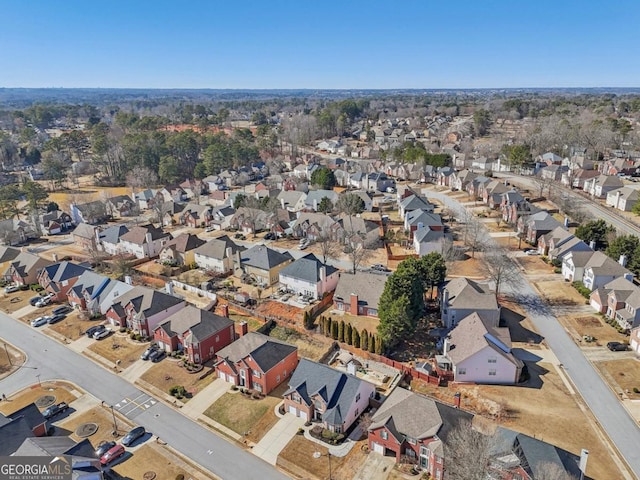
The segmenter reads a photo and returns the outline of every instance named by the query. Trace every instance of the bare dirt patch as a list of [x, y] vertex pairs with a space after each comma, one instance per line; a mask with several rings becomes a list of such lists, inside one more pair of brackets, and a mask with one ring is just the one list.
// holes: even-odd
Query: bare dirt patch
[[0, 310], [6, 313], [10, 314], [28, 305], [29, 305], [29, 299], [38, 294], [34, 291], [28, 290], [21, 290], [16, 292], [8, 294], [4, 293], [0, 294]]
[[344, 320], [346, 324], [350, 324], [359, 331], [365, 329], [369, 332], [376, 332], [379, 322], [378, 318], [363, 316], [356, 316], [331, 310], [324, 313], [323, 316], [330, 317], [334, 320]]
[[96, 325], [102, 322], [88, 320], [87, 316], [82, 314], [79, 311], [75, 310], [71, 312], [61, 321], [46, 328], [56, 332], [66, 338], [71, 340], [75, 340], [81, 337], [90, 326]]
[[482, 269], [483, 264], [482, 255], [480, 252], [476, 252], [474, 257], [471, 257], [469, 252], [464, 259], [447, 263], [447, 275], [450, 277], [462, 277], [479, 279], [483, 278]]
[[578, 339], [582, 339], [586, 336], [590, 336], [595, 338], [594, 342], [581, 341], [581, 347], [591, 347], [602, 346], [611, 341], [627, 342], [628, 338], [625, 335], [620, 333], [614, 328], [597, 315], [576, 314], [570, 315], [559, 316], [558, 319], [563, 326], [573, 333]]
[[130, 423], [125, 423], [119, 415], [116, 419], [116, 424], [119, 436], [115, 438], [113, 434], [114, 429], [113, 416], [110, 410], [105, 407], [97, 406], [89, 410], [76, 415], [72, 415], [59, 424], [60, 427], [71, 432], [70, 436], [77, 441], [83, 440], [74, 433], [78, 426], [84, 423], [95, 423], [98, 427], [96, 433], [88, 437], [94, 448], [104, 441], [114, 441], [123, 436], [132, 426]]
[[3, 346], [0, 349], [0, 379], [9, 374], [13, 370], [25, 362], [26, 358], [22, 351], [19, 350], [0, 339], [0, 344]]
[[588, 301], [572, 287], [570, 283], [563, 281], [565, 280], [557, 279], [559, 280], [539, 281], [530, 282], [536, 289], [544, 301], [553, 306], [566, 306], [585, 305]]
[[34, 402], [40, 397], [44, 395], [52, 395], [56, 397], [56, 403], [65, 402], [69, 403], [77, 398], [71, 391], [75, 389], [72, 385], [62, 382], [43, 382], [38, 385], [38, 380], [34, 376], [34, 381], [35, 385], [31, 388], [25, 389], [15, 394], [7, 394], [8, 400], [0, 402], [0, 412], [5, 415], [9, 415], [18, 410]]
[[142, 352], [148, 347], [148, 343], [133, 343], [125, 336], [117, 334], [112, 334], [111, 336], [99, 341], [95, 342], [87, 348], [106, 359], [107, 361], [114, 362], [120, 361], [120, 368], [125, 369], [139, 359]]
[[615, 360], [600, 362], [595, 362], [596, 367], [604, 373], [606, 378], [615, 383], [612, 387], [618, 386], [630, 399], [635, 400], [640, 399], [640, 364], [637, 359], [627, 358], [625, 359]]
[[277, 301], [264, 301], [256, 308], [256, 312], [267, 317], [271, 317], [277, 320], [279, 319], [294, 322], [298, 322], [302, 320], [303, 310], [297, 307]]
[[163, 454], [159, 447], [154, 444], [147, 444], [142, 446], [133, 452], [131, 457], [113, 467], [113, 471], [125, 478], [136, 479], [142, 479], [144, 474], [149, 471], [153, 471], [157, 474], [156, 478], [173, 479], [180, 474], [185, 475], [185, 478], [189, 478], [188, 474], [172, 460]]
[[517, 257], [516, 261], [524, 271], [525, 274], [543, 274], [556, 275], [552, 272], [554, 271], [554, 267], [544, 262], [541, 257], [537, 256], [520, 256], [522, 257]]
[[269, 336], [276, 338], [298, 347], [298, 352], [300, 356], [316, 361], [321, 359], [333, 345], [333, 340], [321, 335], [311, 335], [313, 334], [304, 335], [296, 330], [281, 326], [277, 326], [269, 332]]
[[194, 395], [211, 383], [216, 379], [215, 374], [210, 374], [201, 380], [198, 378], [213, 367], [207, 366], [199, 373], [189, 373], [186, 368], [181, 367], [181, 361], [176, 361], [172, 359], [166, 359], [154, 365], [141, 376], [141, 380], [149, 383], [167, 394], [169, 389], [174, 386], [184, 386], [187, 391]]

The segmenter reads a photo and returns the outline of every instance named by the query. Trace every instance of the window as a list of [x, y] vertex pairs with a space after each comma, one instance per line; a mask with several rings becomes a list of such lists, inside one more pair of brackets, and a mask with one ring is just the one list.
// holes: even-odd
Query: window
[[489, 376], [495, 376], [496, 374], [496, 370], [494, 369], [490, 370], [489, 371]]
[[220, 342], [219, 341], [219, 335], [216, 335], [215, 340], [216, 343]]
[[441, 480], [441, 470], [436, 470], [436, 480]]
[[496, 357], [492, 357], [488, 359], [488, 363], [497, 363], [497, 359]]
[[380, 434], [380, 435], [383, 440], [387, 440], [388, 438], [388, 432], [386, 430], [382, 430]]
[[334, 434], [335, 433], [342, 433], [342, 427], [339, 425], [337, 425], [333, 427]]
[[466, 368], [458, 368], [457, 373], [460, 375], [466, 375]]
[[356, 408], [354, 414], [355, 417], [357, 418], [359, 414], [359, 409]]
[[262, 392], [262, 385], [258, 383], [254, 383], [253, 386], [256, 391], [261, 392]]
[[297, 403], [301, 403], [301, 399], [299, 395], [295, 393], [292, 396], [292, 400]]
[[256, 370], [252, 370], [253, 376], [257, 378], [261, 378], [261, 372], [260, 372]]
[[276, 378], [276, 383], [280, 383], [281, 378], [280, 375], [277, 375]]
[[[406, 437], [407, 441], [410, 445], [416, 445], [417, 443], [416, 439], [410, 437]], [[414, 451], [412, 450], [411, 450], [412, 452]]]
[[360, 394], [359, 392], [356, 396], [355, 401], [357, 402], [359, 401], [361, 397], [360, 398]]

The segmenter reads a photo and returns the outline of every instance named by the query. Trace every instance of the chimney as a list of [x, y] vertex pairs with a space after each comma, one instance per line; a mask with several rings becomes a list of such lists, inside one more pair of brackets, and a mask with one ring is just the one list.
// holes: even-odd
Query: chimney
[[174, 292], [173, 288], [173, 284], [170, 280], [170, 282], [167, 282], [165, 288], [168, 295], [172, 295], [173, 297]]
[[128, 275], [124, 277], [124, 280], [126, 284], [131, 285], [132, 285], [132, 277]]
[[626, 267], [627, 261], [627, 256], [623, 254], [621, 256], [620, 254], [619, 260], [618, 262], [621, 266]]
[[241, 257], [239, 249], [238, 251], [237, 249], [236, 254], [234, 270], [235, 271], [236, 269], [239, 270], [241, 269]]
[[246, 321], [242, 321], [238, 323], [239, 331], [239, 336], [242, 336], [240, 337], [247, 335], [248, 331], [248, 324]]
[[447, 355], [448, 352], [450, 348], [450, 337], [448, 336], [444, 338], [443, 347], [443, 355]]
[[461, 399], [461, 395], [458, 391], [455, 395], [454, 393], [454, 404], [455, 408], [460, 408]]
[[320, 273], [320, 280], [322, 283], [326, 282], [326, 267], [325, 265], [321, 265], [319, 275]]
[[145, 240], [147, 244], [151, 244], [152, 242], [152, 234], [149, 232], [148, 231], [145, 235]]
[[354, 293], [351, 293], [350, 298], [350, 306], [349, 313], [352, 315], [358, 315], [358, 295]]
[[229, 318], [229, 309], [227, 304], [225, 304], [221, 306], [221, 316], [228, 318]]
[[225, 258], [233, 259], [233, 250], [231, 247], [227, 247], [225, 251]]
[[52, 258], [53, 262], [58, 262], [58, 257], [57, 253], [52, 253]]
[[317, 199], [314, 198], [313, 201], [313, 207], [314, 211], [317, 211], [318, 209], [318, 203]]
[[589, 246], [591, 249], [595, 251], [596, 249], [596, 242], [597, 241], [593, 240], [589, 242]]
[[285, 203], [284, 198], [281, 198], [281, 208], [284, 209], [285, 209]]

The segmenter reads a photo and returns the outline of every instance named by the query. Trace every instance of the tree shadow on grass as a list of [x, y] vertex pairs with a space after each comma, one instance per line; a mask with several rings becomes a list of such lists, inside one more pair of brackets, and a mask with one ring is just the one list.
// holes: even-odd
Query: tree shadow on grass
[[540, 344], [544, 338], [535, 332], [523, 326], [522, 322], [526, 317], [504, 306], [501, 309], [500, 326], [508, 327], [513, 342], [523, 342], [527, 343]]

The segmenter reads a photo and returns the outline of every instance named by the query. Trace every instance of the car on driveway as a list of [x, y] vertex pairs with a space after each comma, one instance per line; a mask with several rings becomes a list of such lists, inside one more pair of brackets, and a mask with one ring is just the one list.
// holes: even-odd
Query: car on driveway
[[133, 443], [138, 439], [145, 435], [146, 432], [144, 427], [138, 426], [129, 431], [123, 438], [121, 442], [123, 446], [129, 446]]
[[612, 351], [624, 351], [628, 350], [628, 345], [625, 343], [613, 341], [607, 343], [607, 348]]
[[110, 449], [100, 458], [100, 462], [102, 465], [106, 465], [110, 463], [120, 457], [126, 453], [124, 446], [119, 444], [117, 444]]
[[51, 302], [54, 295], [52, 294], [47, 294], [39, 299], [35, 304], [36, 307], [42, 307], [46, 306]]
[[386, 272], [390, 272], [390, 269], [389, 269], [385, 266], [381, 264], [374, 264], [369, 267], [373, 270], [377, 271]]
[[154, 350], [149, 356], [148, 359], [153, 362], [157, 362], [161, 360], [164, 356], [165, 355], [165, 351], [160, 349], [156, 349], [158, 350]]
[[96, 340], [100, 340], [108, 336], [113, 332], [109, 329], [105, 328], [106, 329], [100, 330], [98, 331], [93, 334], [93, 338]]
[[13, 293], [19, 290], [19, 286], [17, 285], [11, 285], [6, 287], [5, 288], [5, 293]]
[[50, 324], [54, 324], [64, 319], [65, 317], [65, 315], [54, 315], [49, 318], [47, 323]]
[[69, 408], [68, 404], [65, 402], [60, 402], [62, 403], [55, 404], [45, 409], [42, 413], [44, 418], [48, 420], [61, 413], [65, 411]]
[[47, 316], [41, 316], [31, 321], [31, 326], [34, 327], [39, 327], [48, 323], [49, 317]]
[[99, 458], [101, 457], [117, 444], [116, 443], [115, 441], [103, 441], [103, 442], [99, 444], [95, 451], [96, 456]]
[[88, 328], [85, 332], [86, 336], [92, 338], [93, 338], [94, 334], [101, 331], [106, 330], [106, 326], [102, 324], [98, 325], [95, 325], [91, 327]]
[[32, 306], [36, 306], [36, 304], [43, 298], [40, 296], [35, 296], [37, 297], [33, 297], [29, 300], [29, 304]]
[[267, 240], [274, 240], [276, 239], [276, 235], [274, 233], [270, 232], [270, 233], [265, 234], [264, 239]]
[[539, 254], [538, 250], [534, 249], [529, 249], [531, 250], [526, 251], [526, 255], [531, 256], [538, 256]]
[[53, 309], [52, 312], [55, 315], [62, 315], [70, 312], [73, 308], [68, 305], [63, 305]]
[[140, 358], [143, 360], [149, 360], [150, 355], [154, 352], [158, 350], [158, 346], [154, 344], [155, 345], [151, 345], [142, 353]]

